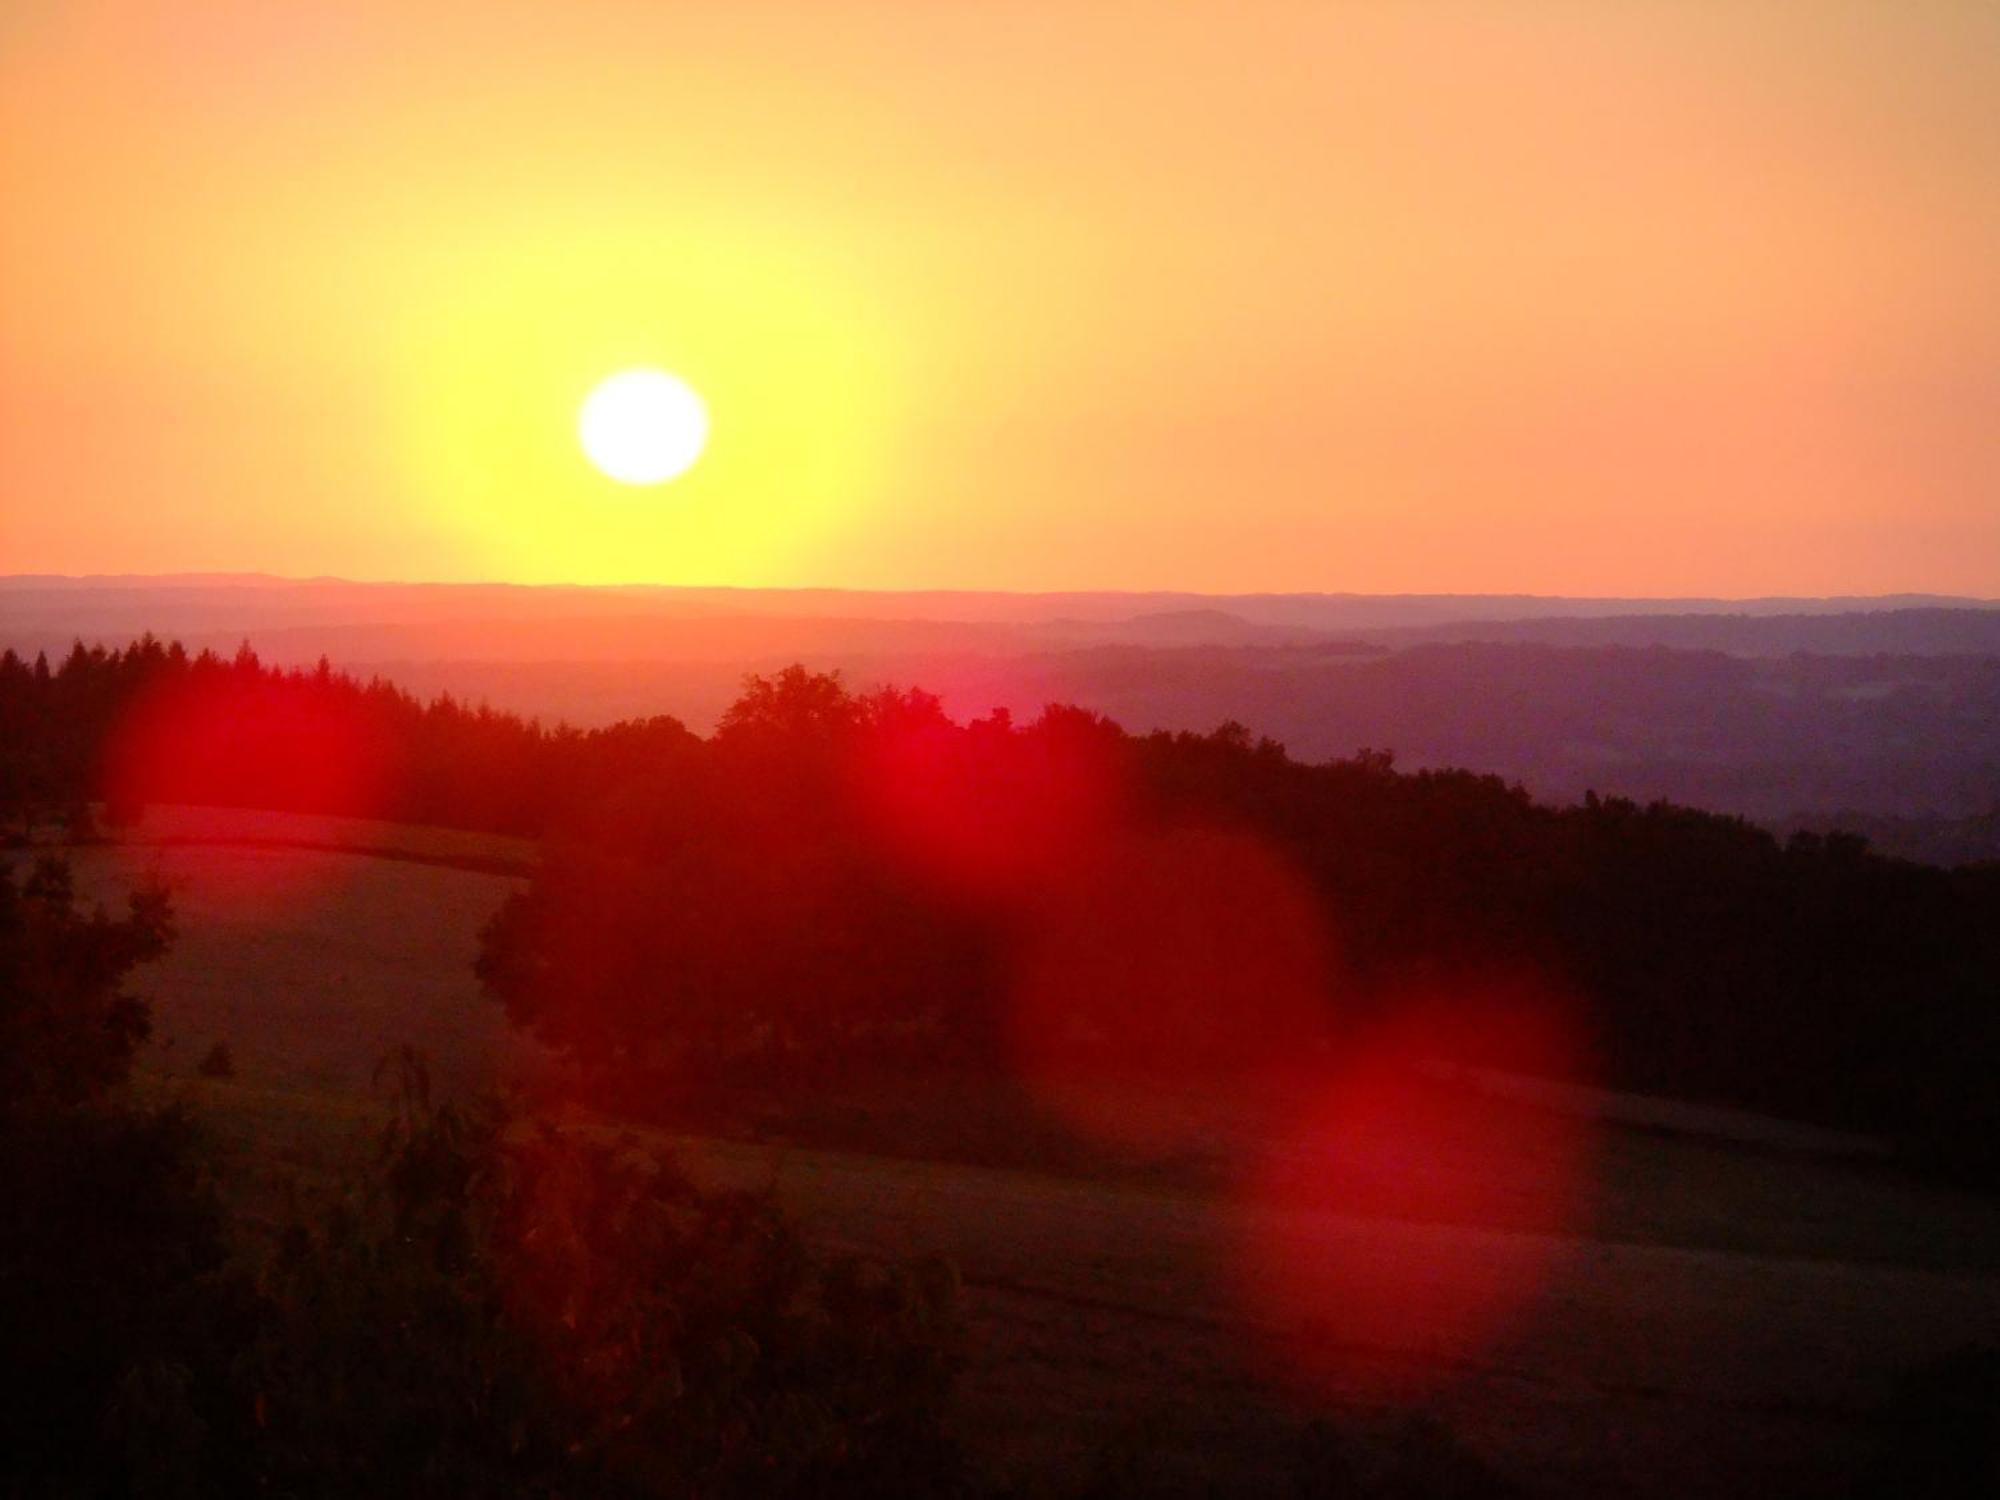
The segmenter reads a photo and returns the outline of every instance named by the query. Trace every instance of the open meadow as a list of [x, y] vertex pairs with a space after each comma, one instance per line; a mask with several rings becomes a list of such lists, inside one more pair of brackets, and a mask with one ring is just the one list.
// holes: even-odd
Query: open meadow
[[[1870, 1449], [1876, 1410], [1899, 1372], [1971, 1341], [2000, 1338], [2000, 1205], [1908, 1179], [1856, 1143], [1659, 1101], [1515, 1091], [1506, 1108], [1588, 1119], [1585, 1212], [1550, 1240], [1501, 1225], [1317, 1212], [1279, 1224], [1229, 1191], [1238, 1142], [1229, 1101], [1176, 1101], [1205, 1123], [1198, 1145], [1163, 1161], [1060, 1150], [1061, 1130], [1022, 1101], [916, 1087], [807, 1117], [757, 1111], [662, 1130], [697, 1175], [734, 1186], [771, 1186], [817, 1238], [873, 1251], [948, 1255], [962, 1274], [971, 1339], [959, 1422], [984, 1458], [1028, 1488], [1052, 1476], [1118, 1487], [1262, 1490], [1287, 1480], [1268, 1466], [1315, 1440], [1317, 1415], [1352, 1433], [1401, 1431], [1414, 1408], [1384, 1391], [1421, 1388], [1415, 1409], [1532, 1494], [1836, 1494]], [[544, 1075], [550, 1065], [481, 993], [471, 970], [480, 927], [532, 866], [535, 848], [518, 840], [271, 814], [155, 809], [129, 841], [74, 850], [80, 888], [113, 904], [135, 879], [155, 873], [172, 887], [179, 940], [138, 982], [155, 1006], [143, 1086], [185, 1097], [229, 1149], [233, 1190], [255, 1197], [283, 1175], [345, 1151], [375, 1113], [370, 1074], [387, 1048], [413, 1044], [454, 1094]], [[1238, 1249], [1276, 1235], [1377, 1287], [1423, 1282], [1434, 1266], [1522, 1258], [1542, 1269], [1529, 1305], [1490, 1338], [1389, 1340], [1348, 1351], [1338, 1379], [1304, 1392], [1273, 1375], [1270, 1329], [1237, 1284]], [[219, 1041], [231, 1052], [233, 1076], [204, 1078], [197, 1065]]]

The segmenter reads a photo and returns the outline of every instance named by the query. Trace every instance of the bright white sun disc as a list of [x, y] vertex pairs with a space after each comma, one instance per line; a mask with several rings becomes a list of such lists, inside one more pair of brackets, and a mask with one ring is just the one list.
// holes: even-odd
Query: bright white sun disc
[[610, 478], [630, 485], [661, 484], [685, 472], [700, 456], [708, 437], [709, 421], [705, 402], [687, 383], [671, 373], [655, 369], [631, 369], [605, 378], [587, 396], [579, 414], [579, 436], [583, 449], [594, 466]]

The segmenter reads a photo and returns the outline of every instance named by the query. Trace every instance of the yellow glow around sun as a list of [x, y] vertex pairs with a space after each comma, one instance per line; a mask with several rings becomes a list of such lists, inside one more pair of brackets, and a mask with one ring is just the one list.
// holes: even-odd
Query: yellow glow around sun
[[579, 439], [590, 461], [606, 476], [629, 485], [660, 484], [685, 472], [698, 459], [707, 441], [709, 421], [706, 405], [692, 387], [675, 375], [656, 369], [632, 369], [607, 377], [590, 392], [579, 414]]
[[[439, 231], [451, 254], [428, 241], [405, 252], [427, 272], [399, 320], [381, 398], [399, 433], [396, 471], [413, 517], [456, 553], [461, 572], [539, 583], [803, 583], [827, 576], [827, 558], [894, 491], [907, 451], [909, 370], [901, 331], [848, 266], [777, 244], [768, 225], [625, 223], [607, 207], [601, 232], [590, 233], [580, 210], [569, 223], [487, 225], [474, 250]], [[656, 367], [672, 369], [716, 418], [694, 463], [675, 479], [675, 504], [641, 504], [579, 452], [583, 423], [578, 401], [611, 377]]]

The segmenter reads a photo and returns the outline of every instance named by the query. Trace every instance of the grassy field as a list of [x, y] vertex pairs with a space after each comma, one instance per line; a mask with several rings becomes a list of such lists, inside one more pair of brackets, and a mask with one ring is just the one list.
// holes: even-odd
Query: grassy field
[[[1231, 1246], [1266, 1229], [1227, 1192], [1231, 1112], [1216, 1101], [1210, 1149], [1155, 1163], [1060, 1150], [1057, 1127], [1025, 1119], [1020, 1100], [939, 1087], [793, 1117], [747, 1112], [738, 1129], [669, 1137], [698, 1173], [737, 1184], [769, 1183], [823, 1238], [879, 1251], [948, 1253], [965, 1274], [974, 1344], [963, 1419], [987, 1455], [1016, 1473], [1090, 1473], [1108, 1449], [1143, 1467], [1140, 1480], [1111, 1460], [1105, 1483], [1267, 1484], [1320, 1408], [1365, 1431], [1403, 1419], [1375, 1394], [1370, 1366], [1430, 1365], [1428, 1414], [1534, 1492], [1568, 1495], [1778, 1494], [1835, 1483], [1867, 1445], [1869, 1413], [1897, 1369], [1970, 1339], [2000, 1339], [2000, 1208], [1901, 1178], [1886, 1164], [1807, 1151], [1799, 1140], [1656, 1102], [1520, 1097], [1509, 1108], [1596, 1110], [1588, 1221], [1547, 1245], [1553, 1270], [1530, 1309], [1495, 1340], [1353, 1350], [1351, 1389], [1323, 1388], [1310, 1404], [1266, 1381], [1253, 1354], [1262, 1332], [1233, 1290]], [[186, 1094], [234, 1148], [245, 1177], [340, 1149], [370, 1119], [369, 1075], [385, 1048], [407, 1041], [426, 1051], [445, 1086], [465, 1091], [545, 1066], [480, 995], [470, 970], [480, 925], [533, 861], [532, 846], [462, 834], [246, 813], [150, 817], [134, 844], [77, 850], [79, 884], [108, 899], [149, 871], [174, 886], [181, 940], [144, 978], [159, 1020], [145, 1086]], [[1417, 1223], [1323, 1214], [1281, 1228], [1330, 1255], [1418, 1278], [1445, 1259], [1522, 1254], [1523, 1236], [1475, 1223]], [[195, 1063], [218, 1040], [235, 1054], [234, 1079], [202, 1080]]]

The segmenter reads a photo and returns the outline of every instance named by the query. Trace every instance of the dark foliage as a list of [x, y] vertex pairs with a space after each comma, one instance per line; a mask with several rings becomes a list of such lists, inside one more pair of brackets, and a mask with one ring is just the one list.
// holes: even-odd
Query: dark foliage
[[172, 1470], [192, 1463], [215, 1422], [202, 1382], [228, 1366], [232, 1348], [249, 1336], [247, 1284], [227, 1274], [225, 1220], [190, 1121], [180, 1112], [144, 1110], [99, 1103], [15, 1117], [0, 1133], [0, 1183], [9, 1209], [0, 1219], [0, 1369], [9, 1398], [0, 1404], [0, 1451], [15, 1494], [142, 1492], [154, 1477], [173, 1490]]
[[225, 1211], [200, 1136], [182, 1110], [140, 1107], [118, 1093], [146, 1007], [119, 991], [130, 969], [167, 942], [165, 902], [149, 895], [123, 923], [77, 913], [65, 868], [45, 861], [23, 884], [0, 878], [0, 999], [6, 1003], [7, 1105], [0, 1118], [0, 1444], [0, 1492], [43, 1495], [822, 1495], [949, 1492], [961, 1476], [942, 1424], [957, 1362], [956, 1275], [943, 1262], [885, 1265], [812, 1251], [765, 1197], [699, 1190], [663, 1155], [433, 1102], [422, 1063], [404, 1052], [389, 1067], [393, 1111], [371, 1162], [295, 1213], [274, 1245]]
[[321, 665], [311, 672], [267, 669], [247, 646], [231, 659], [147, 638], [119, 652], [78, 645], [58, 667], [0, 651], [0, 830], [22, 838], [37, 824], [81, 820], [86, 802], [101, 798], [105, 824], [124, 829], [141, 820], [148, 803], [192, 803], [366, 816], [532, 835], [575, 815], [578, 788], [588, 787], [591, 807], [608, 807], [633, 780], [657, 776], [697, 742], [677, 721], [661, 719], [590, 733], [549, 727], [443, 698], [425, 705], [378, 678], [364, 684]]
[[[1001, 714], [960, 727], [922, 693], [857, 694], [800, 669], [756, 680], [707, 742], [666, 718], [581, 734], [443, 700], [424, 706], [386, 684], [185, 653], [149, 640], [118, 653], [78, 648], [56, 669], [0, 656], [0, 802], [16, 822], [53, 817], [88, 797], [136, 705], [190, 684], [237, 686], [195, 697], [220, 704], [248, 766], [167, 757], [146, 777], [121, 781], [121, 819], [153, 797], [334, 810], [545, 836], [549, 857], [533, 891], [509, 903], [489, 931], [480, 974], [518, 1022], [634, 1088], [753, 1072], [781, 1078], [911, 1061], [992, 1059], [1028, 895], [1077, 867], [1075, 830], [1110, 801], [1128, 829], [1225, 828], [1252, 836], [1302, 874], [1341, 956], [1341, 1024], [1451, 977], [1531, 970], [1580, 996], [1607, 1083], [1731, 1102], [1899, 1138], [1941, 1169], [1990, 1179], [2000, 1128], [1988, 1075], [2000, 1045], [2000, 867], [1929, 868], [1877, 856], [1857, 837], [1801, 832], [1783, 841], [1737, 818], [1608, 798], [1549, 808], [1495, 777], [1452, 771], [1402, 774], [1382, 752], [1306, 766], [1233, 724], [1209, 734], [1129, 736], [1091, 713], [1057, 707], [1018, 727]], [[965, 882], [952, 864], [913, 865], [874, 789], [915, 790], [900, 806], [1013, 880], [1005, 893]], [[289, 736], [332, 722], [369, 753], [377, 775], [304, 782], [277, 774]], [[1187, 1004], [1172, 1013], [1206, 1047], [1241, 1021]], [[1066, 798], [1077, 766], [1098, 800]]]
[[[1720, 1100], [1896, 1137], [1931, 1165], [1971, 1179], [1991, 1178], [2000, 1123], [1986, 1078], [2000, 1047], [2000, 868], [1941, 870], [1877, 857], [1853, 836], [1798, 834], [1783, 842], [1739, 819], [1591, 796], [1579, 808], [1549, 809], [1495, 778], [1460, 772], [1399, 773], [1382, 752], [1308, 767], [1232, 725], [1209, 735], [1129, 737], [1079, 711], [1052, 709], [1034, 724], [928, 725], [966, 802], [1031, 821], [1037, 807], [1017, 793], [1065, 736], [1089, 740], [1129, 826], [1150, 830], [1213, 827], [1245, 831], [1302, 874], [1343, 962], [1328, 1027], [1359, 1025], [1412, 995], [1470, 978], [1531, 972], [1579, 998], [1603, 1078], [1616, 1086]], [[882, 740], [907, 734], [910, 696], [844, 697], [832, 681], [799, 673], [753, 684], [695, 765], [701, 781], [655, 784], [652, 816], [611, 841], [558, 851], [529, 892], [512, 898], [487, 931], [480, 976], [517, 1022], [581, 1059], [626, 1075], [714, 1078], [753, 1060], [774, 1077], [911, 1060], [997, 1062], [1002, 1004], [1022, 946], [1022, 902], [910, 876], [848, 768], [879, 762]], [[1129, 1055], [1221, 1057], [1261, 1020], [1236, 997], [1182, 995], [1164, 972], [1140, 976], [1153, 1000], [1146, 1031], [1126, 1031]], [[1199, 961], [1199, 932], [1159, 930], [1154, 944]], [[1147, 883], [1146, 871], [1103, 863], [1113, 898]], [[1090, 862], [1069, 848], [1070, 871], [1031, 871], [1039, 888]], [[1200, 870], [1168, 877], [1199, 887]]]
[[43, 857], [18, 881], [12, 870], [0, 868], [0, 1127], [9, 1117], [89, 1102], [125, 1079], [136, 1047], [149, 1033], [146, 1007], [122, 988], [131, 969], [163, 952], [172, 937], [171, 915], [164, 890], [144, 888], [131, 898], [128, 914], [120, 919], [77, 909], [68, 865]]
[[145, 1447], [160, 1411], [187, 1413], [189, 1364], [221, 1329], [225, 1223], [187, 1118], [176, 1110], [137, 1109], [116, 1097], [150, 1024], [146, 1005], [123, 989], [133, 968], [164, 951], [172, 933], [165, 894], [142, 892], [123, 920], [77, 910], [68, 866], [43, 858], [24, 879], [0, 869], [0, 1203], [0, 1382], [10, 1395], [0, 1406], [0, 1443], [10, 1483], [22, 1493], [88, 1492], [118, 1474], [129, 1480], [163, 1454]]
[[260, 1287], [262, 1330], [230, 1376], [256, 1427], [239, 1478], [258, 1492], [335, 1496], [367, 1491], [593, 1496], [866, 1494], [949, 1490], [958, 1470], [941, 1425], [956, 1363], [955, 1278], [942, 1262], [890, 1267], [813, 1253], [763, 1197], [697, 1190], [665, 1156], [430, 1102], [421, 1069], [404, 1056], [397, 1105], [374, 1172], [289, 1229]]

